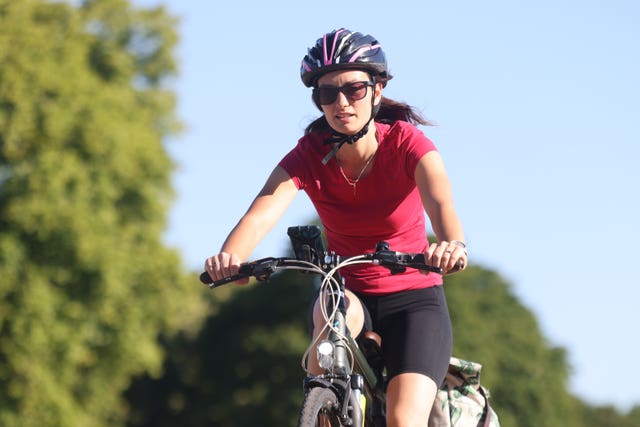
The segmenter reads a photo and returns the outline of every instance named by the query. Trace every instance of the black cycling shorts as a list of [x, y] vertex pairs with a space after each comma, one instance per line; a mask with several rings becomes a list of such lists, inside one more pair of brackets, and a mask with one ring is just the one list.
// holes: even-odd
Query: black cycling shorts
[[444, 382], [452, 351], [452, 330], [443, 285], [428, 288], [405, 291], [381, 296], [357, 295], [371, 316], [372, 328], [382, 337], [382, 347], [388, 379], [402, 373], [419, 373], [428, 376], [439, 386]]
[[[382, 337], [382, 348], [388, 379], [402, 373], [418, 373], [428, 376], [439, 386], [444, 381], [452, 351], [452, 330], [443, 286], [435, 286], [429, 288], [405, 291], [384, 295], [370, 295], [356, 294], [363, 304], [365, 319], [363, 331], [372, 330]], [[311, 333], [312, 330], [312, 303], [309, 315]]]

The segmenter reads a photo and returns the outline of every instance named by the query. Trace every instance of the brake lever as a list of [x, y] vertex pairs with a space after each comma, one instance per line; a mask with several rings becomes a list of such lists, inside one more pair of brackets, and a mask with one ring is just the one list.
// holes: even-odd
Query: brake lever
[[[247, 275], [255, 277], [259, 281], [264, 281], [268, 280], [275, 271], [280, 262], [279, 258], [268, 257], [270, 258], [265, 258], [255, 261], [250, 264], [251, 268]], [[241, 266], [239, 274], [243, 272]]]
[[390, 270], [391, 274], [397, 274], [405, 272], [407, 267], [405, 263], [401, 262], [400, 257], [395, 251], [385, 250], [379, 250], [373, 253], [371, 257], [374, 262]]

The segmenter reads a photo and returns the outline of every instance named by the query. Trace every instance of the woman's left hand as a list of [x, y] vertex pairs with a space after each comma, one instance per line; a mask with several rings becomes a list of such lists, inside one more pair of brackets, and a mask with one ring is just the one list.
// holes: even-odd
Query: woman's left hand
[[443, 241], [431, 244], [425, 253], [426, 262], [432, 266], [442, 268], [444, 274], [448, 274], [463, 270], [466, 268], [468, 261], [468, 253], [466, 249], [466, 245], [460, 241], [453, 240], [451, 241]]

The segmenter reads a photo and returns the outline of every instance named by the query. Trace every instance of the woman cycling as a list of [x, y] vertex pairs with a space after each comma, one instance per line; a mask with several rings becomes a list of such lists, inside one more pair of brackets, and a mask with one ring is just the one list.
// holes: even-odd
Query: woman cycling
[[[382, 96], [383, 89], [391, 78], [383, 50], [374, 37], [340, 28], [321, 37], [302, 60], [301, 78], [305, 86], [313, 88], [312, 99], [323, 114], [309, 125], [297, 145], [280, 161], [247, 211], [228, 236], [219, 253], [205, 260], [205, 269], [215, 281], [236, 274], [240, 265], [279, 219], [299, 190], [304, 190], [314, 205], [325, 230], [328, 248], [341, 256], [374, 251], [377, 241], [387, 241], [392, 249], [404, 252], [424, 252], [428, 263], [442, 268], [444, 274], [466, 268], [467, 259], [462, 226], [454, 208], [450, 186], [441, 157], [433, 144], [415, 125], [428, 123], [409, 106]], [[348, 303], [347, 324], [354, 337], [362, 330], [365, 318], [371, 319], [373, 329], [381, 335], [388, 377], [387, 396], [387, 426], [426, 426], [430, 410], [438, 387], [443, 381], [451, 353], [453, 337], [440, 274], [423, 274], [414, 270], [392, 276], [388, 270], [373, 265], [347, 267], [341, 271], [346, 281]], [[319, 333], [323, 321], [317, 302], [314, 307], [314, 334]], [[427, 239], [425, 211], [438, 242], [430, 245]]]

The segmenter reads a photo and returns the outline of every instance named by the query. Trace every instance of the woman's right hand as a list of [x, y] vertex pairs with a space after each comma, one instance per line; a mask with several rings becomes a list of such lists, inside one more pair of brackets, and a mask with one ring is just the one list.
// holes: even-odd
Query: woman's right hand
[[[205, 270], [214, 281], [220, 280], [238, 274], [241, 262], [239, 257], [237, 255], [224, 252], [222, 252], [207, 259], [204, 266]], [[243, 278], [232, 283], [241, 285], [249, 283], [249, 278]]]

